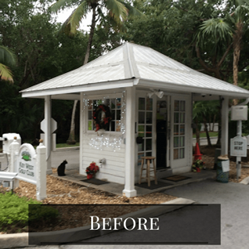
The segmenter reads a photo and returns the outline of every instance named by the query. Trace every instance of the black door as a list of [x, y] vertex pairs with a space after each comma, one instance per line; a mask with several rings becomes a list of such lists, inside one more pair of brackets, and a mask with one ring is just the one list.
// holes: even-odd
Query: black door
[[167, 120], [161, 119], [162, 120], [157, 120], [157, 140], [156, 144], [157, 154], [156, 160], [157, 164], [157, 168], [163, 168], [167, 167], [166, 163], [167, 159], [166, 155], [167, 149]]

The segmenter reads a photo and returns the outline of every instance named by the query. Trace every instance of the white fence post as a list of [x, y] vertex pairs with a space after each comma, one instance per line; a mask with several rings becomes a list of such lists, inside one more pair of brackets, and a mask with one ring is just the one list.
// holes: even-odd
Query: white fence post
[[36, 191], [37, 200], [42, 200], [46, 198], [46, 172], [47, 168], [46, 161], [46, 147], [42, 144], [43, 140], [41, 138], [39, 146], [36, 148], [37, 154], [36, 160], [37, 168], [36, 166], [37, 173], [36, 171], [37, 179], [37, 184]]
[[[20, 145], [17, 140], [17, 137], [14, 137], [14, 139], [12, 143], [10, 145], [10, 157], [9, 172], [16, 172], [17, 170], [16, 168], [15, 170], [16, 155], [17, 157], [20, 147]], [[19, 186], [19, 181], [20, 180], [16, 179], [14, 181], [14, 188], [20, 187]], [[13, 184], [12, 182], [11, 184]], [[13, 187], [12, 185], [11, 187]]]

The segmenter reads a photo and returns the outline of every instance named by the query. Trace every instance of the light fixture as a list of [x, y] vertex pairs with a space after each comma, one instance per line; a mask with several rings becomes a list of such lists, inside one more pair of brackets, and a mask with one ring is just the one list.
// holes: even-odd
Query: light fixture
[[149, 98], [152, 98], [152, 96], [154, 93], [155, 92], [151, 92], [147, 94]]
[[164, 92], [159, 90], [159, 91], [155, 93], [159, 98], [162, 98], [164, 94]]
[[155, 94], [158, 98], [162, 98], [164, 94], [164, 92], [159, 90], [157, 91], [153, 90], [155, 89], [150, 88], [151, 91], [153, 91], [149, 93], [146, 95], [150, 98], [152, 98], [153, 94]]

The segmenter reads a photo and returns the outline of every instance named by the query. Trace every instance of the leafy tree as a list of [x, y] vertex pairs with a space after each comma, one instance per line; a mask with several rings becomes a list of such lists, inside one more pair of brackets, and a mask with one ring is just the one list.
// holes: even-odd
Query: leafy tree
[[0, 79], [3, 80], [13, 82], [12, 72], [10, 70], [5, 64], [13, 66], [16, 64], [16, 60], [14, 55], [8, 48], [4, 46], [0, 46]]
[[[238, 84], [239, 60], [242, 47], [241, 48], [241, 43], [243, 36], [248, 30], [248, 22], [249, 0], [235, 0], [231, 1], [225, 1], [226, 6], [223, 12], [221, 18], [220, 16], [204, 21], [200, 29], [200, 37], [204, 40], [208, 41], [213, 44], [215, 43], [215, 48], [219, 43], [227, 45], [227, 48], [221, 60], [218, 64], [218, 67], [223, 62], [228, 53], [232, 46], [233, 48], [233, 84], [237, 86]], [[238, 104], [236, 100], [234, 100], [234, 104]]]
[[[58, 1], [51, 6], [51, 11], [56, 12], [63, 8], [70, 6], [77, 6], [67, 20], [63, 23], [62, 29], [66, 34], [71, 35], [75, 35], [79, 26], [80, 22], [88, 13], [92, 12], [92, 17], [90, 31], [88, 39], [87, 48], [85, 53], [83, 65], [84, 65], [88, 62], [92, 45], [95, 28], [98, 21], [102, 24], [104, 24], [107, 18], [110, 21], [115, 23], [115, 27], [120, 28], [123, 21], [127, 20], [128, 13], [132, 15], [140, 13], [128, 2], [121, 0], [107, 0], [103, 1], [99, 0], [82, 0], [78, 1], [72, 0], [56, 0]], [[68, 143], [75, 143], [75, 122], [74, 120], [77, 103], [79, 101], [75, 100], [72, 112], [71, 125]], [[108, 17], [106, 17], [105, 10], [107, 13]]]

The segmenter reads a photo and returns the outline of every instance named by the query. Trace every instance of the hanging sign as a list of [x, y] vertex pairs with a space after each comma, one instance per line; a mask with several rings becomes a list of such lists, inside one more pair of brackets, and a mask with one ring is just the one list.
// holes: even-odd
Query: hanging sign
[[230, 155], [233, 156], [242, 157], [246, 157], [247, 155], [247, 139], [245, 137], [241, 137], [237, 136], [230, 140]]

